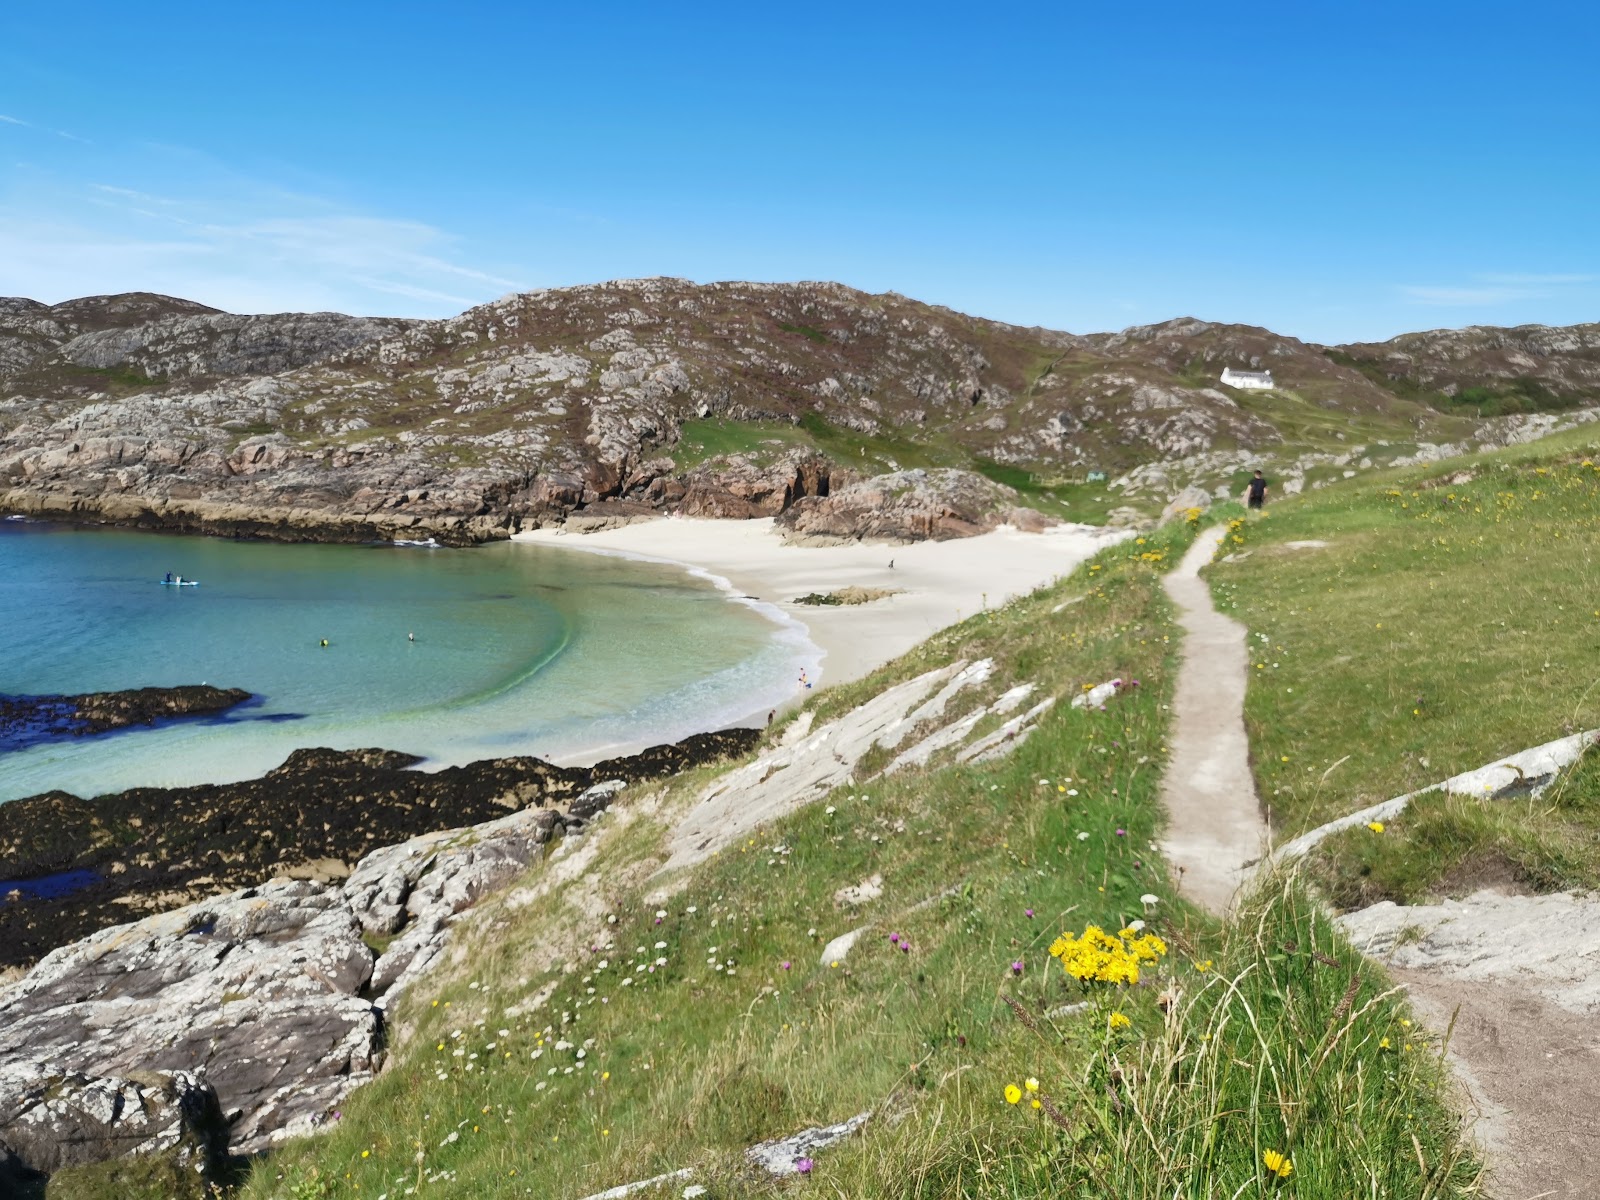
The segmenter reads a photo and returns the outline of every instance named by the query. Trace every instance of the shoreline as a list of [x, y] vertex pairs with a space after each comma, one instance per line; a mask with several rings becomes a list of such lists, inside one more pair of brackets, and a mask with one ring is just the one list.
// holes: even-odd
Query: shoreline
[[[516, 533], [511, 542], [668, 563], [727, 585], [730, 600], [750, 602], [804, 628], [823, 656], [813, 681], [819, 688], [858, 680], [950, 625], [984, 608], [994, 608], [1065, 575], [1105, 547], [1134, 536], [1133, 531], [1064, 523], [1039, 533], [1025, 533], [1007, 526], [970, 538], [909, 543], [852, 542], [833, 546], [802, 546], [785, 542], [770, 518], [737, 521], [673, 516], [647, 519], [594, 533], [570, 533], [558, 527]], [[813, 592], [828, 593], [852, 586], [893, 589], [896, 593], [865, 604], [834, 607], [798, 605], [795, 599]], [[796, 702], [808, 694], [797, 685]]]

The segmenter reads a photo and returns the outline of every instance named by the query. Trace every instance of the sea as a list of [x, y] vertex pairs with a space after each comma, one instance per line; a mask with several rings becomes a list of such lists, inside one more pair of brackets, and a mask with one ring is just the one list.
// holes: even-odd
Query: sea
[[[86, 797], [136, 787], [229, 782], [264, 774], [300, 747], [383, 747], [422, 756], [421, 770], [516, 754], [580, 763], [736, 724], [752, 724], [795, 695], [799, 671], [818, 676], [821, 654], [800, 625], [774, 606], [737, 595], [724, 580], [678, 565], [518, 543], [451, 549], [425, 543], [352, 545], [287, 544], [113, 530], [0, 519], [0, 694], [55, 695], [201, 683], [248, 690], [256, 699], [219, 716], [177, 721], [0, 752], [0, 802], [56, 789]], [[170, 571], [199, 585], [173, 588], [160, 583]]]

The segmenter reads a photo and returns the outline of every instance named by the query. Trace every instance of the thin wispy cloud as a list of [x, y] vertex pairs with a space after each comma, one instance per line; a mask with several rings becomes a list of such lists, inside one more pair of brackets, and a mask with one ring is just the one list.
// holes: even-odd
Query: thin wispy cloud
[[1403, 285], [1398, 288], [1399, 293], [1412, 303], [1444, 307], [1490, 306], [1531, 299], [1546, 299], [1600, 280], [1600, 276], [1576, 273], [1483, 273], [1472, 276], [1469, 283], [1462, 285]]
[[1488, 283], [1508, 285], [1545, 286], [1579, 285], [1600, 281], [1600, 275], [1588, 274], [1486, 274], [1476, 277]]
[[1435, 306], [1466, 307], [1497, 304], [1531, 297], [1535, 294], [1529, 290], [1502, 286], [1462, 287], [1403, 285], [1399, 290], [1402, 295], [1413, 302]]
[[25, 127], [29, 127], [29, 122], [4, 114], [0, 114], [0, 123], [10, 124]]
[[354, 211], [351, 205], [245, 173], [200, 152], [140, 146], [136, 159], [97, 151], [97, 176], [74, 183], [63, 168], [30, 176], [9, 194], [0, 189], [0, 294], [26, 295], [53, 302], [80, 295], [147, 289], [187, 297], [235, 311], [337, 310], [410, 316], [445, 316], [528, 285], [511, 274], [471, 260], [461, 239], [444, 228], [400, 215]]

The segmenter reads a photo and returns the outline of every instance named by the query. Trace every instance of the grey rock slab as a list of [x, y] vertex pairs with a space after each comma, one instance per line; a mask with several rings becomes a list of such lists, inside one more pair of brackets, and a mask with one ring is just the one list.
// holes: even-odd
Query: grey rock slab
[[1376, 821], [1388, 821], [1400, 815], [1416, 797], [1438, 791], [1487, 799], [1540, 795], [1555, 779], [1560, 771], [1570, 766], [1600, 738], [1600, 730], [1590, 730], [1548, 742], [1452, 777], [1440, 783], [1375, 804], [1325, 824], [1280, 845], [1273, 851], [1271, 862], [1279, 862], [1301, 857], [1330, 835]]
[[227, 1133], [214, 1089], [197, 1075], [186, 1071], [151, 1073], [138, 1080], [54, 1072], [38, 1061], [16, 1060], [0, 1068], [0, 1090], [10, 1102], [0, 1110], [0, 1144], [9, 1147], [16, 1166], [44, 1174], [129, 1153], [158, 1153], [182, 1144], [201, 1169], [214, 1165], [226, 1151]]
[[1564, 892], [1545, 895], [1510, 895], [1484, 890], [1462, 900], [1444, 900], [1434, 904], [1403, 906], [1386, 901], [1336, 918], [1336, 924], [1357, 949], [1393, 965], [1464, 981], [1511, 983], [1573, 1013], [1600, 1015], [1600, 898]]
[[305, 881], [279, 881], [101, 932], [50, 954], [19, 982], [0, 991], [0, 1112], [19, 1103], [17, 1063], [42, 1064], [50, 1074], [121, 1078], [145, 1072], [195, 1072], [214, 1088], [223, 1111], [235, 1119], [235, 1150], [252, 1152], [283, 1131], [262, 1123], [261, 1114], [313, 1116], [309, 1109], [325, 1094], [371, 1077], [381, 1062], [381, 1014], [357, 994], [369, 979], [373, 960], [354, 915], [335, 890]]
[[871, 1110], [860, 1113], [843, 1122], [825, 1126], [809, 1128], [789, 1137], [760, 1143], [747, 1149], [745, 1153], [746, 1159], [759, 1168], [774, 1176], [792, 1175], [799, 1172], [798, 1162], [857, 1133], [871, 1117]]

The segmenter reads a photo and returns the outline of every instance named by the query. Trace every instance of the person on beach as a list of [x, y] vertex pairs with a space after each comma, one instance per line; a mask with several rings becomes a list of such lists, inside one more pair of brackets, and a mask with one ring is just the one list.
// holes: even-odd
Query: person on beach
[[1261, 470], [1257, 469], [1247, 486], [1246, 493], [1247, 508], [1254, 510], [1263, 509], [1268, 485]]
[[805, 689], [809, 690], [813, 687], [807, 676], [806, 670], [802, 668], [800, 672], [798, 681]]

